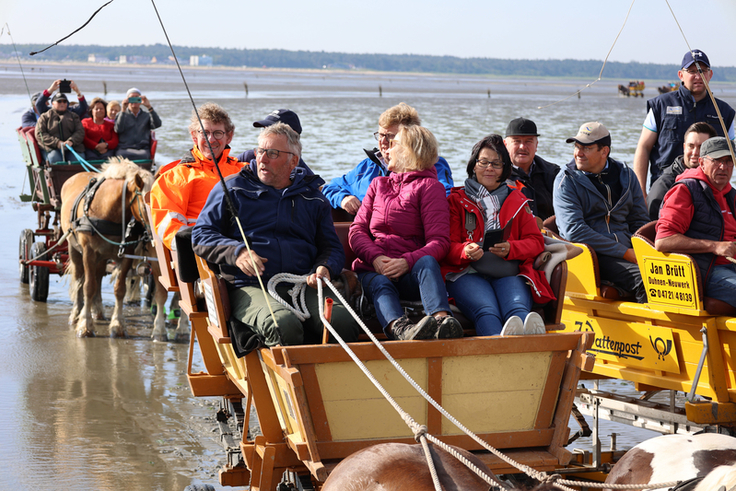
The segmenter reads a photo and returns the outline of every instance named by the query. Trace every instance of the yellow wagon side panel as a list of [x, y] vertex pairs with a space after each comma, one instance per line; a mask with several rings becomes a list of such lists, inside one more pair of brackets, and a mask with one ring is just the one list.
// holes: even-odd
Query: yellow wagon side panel
[[[316, 364], [315, 369], [322, 394], [326, 415], [333, 441], [363, 439], [411, 437], [412, 433], [397, 413], [354, 363], [350, 362]], [[402, 407], [420, 424], [427, 424], [427, 404], [424, 400], [387, 361], [375, 361], [364, 362], [370, 371]], [[426, 391], [427, 387], [427, 367], [426, 358], [397, 360], [407, 373]]]
[[[484, 433], [527, 430], [533, 429], [536, 421], [552, 357], [552, 352], [533, 352], [490, 356], [447, 357], [443, 361], [443, 406], [450, 414], [477, 433]], [[457, 435], [463, 433], [444, 416], [442, 422], [442, 435]], [[467, 377], [468, 373], [473, 373], [474, 377]]]

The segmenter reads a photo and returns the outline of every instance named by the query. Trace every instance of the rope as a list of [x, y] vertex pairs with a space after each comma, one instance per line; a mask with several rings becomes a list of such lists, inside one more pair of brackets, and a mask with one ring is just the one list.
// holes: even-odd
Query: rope
[[[351, 314], [371, 340], [387, 359], [416, 391], [445, 417], [466, 434], [487, 450], [505, 462], [540, 482], [547, 483], [563, 491], [575, 491], [567, 486], [580, 486], [580, 481], [560, 480], [558, 475], [551, 475], [537, 471], [510, 458], [481, 439], [451, 415], [420, 387], [401, 367], [363, 322], [333, 284], [324, 277], [324, 281], [342, 304]], [[411, 429], [420, 427], [407, 412], [402, 409], [339, 335], [324, 316], [323, 298], [324, 298], [322, 282], [318, 282], [317, 287], [318, 291], [320, 319], [341, 346], [379, 391], [401, 416]], [[654, 489], [667, 488], [677, 485], [678, 481], [657, 484], [627, 484], [585, 483], [585, 487], [607, 489]], [[500, 484], [475, 466], [466, 464], [469, 468], [490, 485]], [[447, 445], [424, 432], [421, 436], [426, 438], [445, 449], [454, 456], [458, 453], [449, 450]]]
[[[306, 291], [307, 285], [306, 280], [306, 276], [301, 276], [288, 273], [280, 273], [273, 276], [267, 284], [267, 288], [272, 297], [292, 313], [302, 322], [312, 317], [306, 305]], [[293, 303], [291, 305], [277, 293], [275, 288], [277, 284], [282, 282], [291, 283], [295, 286], [288, 291]]]
[[42, 53], [52, 47], [57, 45], [68, 38], [88, 25], [95, 16], [105, 7], [110, 4], [114, 0], [110, 0], [103, 5], [96, 11], [92, 15], [83, 25], [74, 31], [63, 38], [54, 43], [39, 51], [33, 52], [30, 53], [30, 57], [37, 54]]
[[632, 9], [634, 4], [636, 0], [632, 0], [631, 4], [625, 18], [624, 22], [619, 31], [610, 49], [605, 58], [600, 72], [598, 78], [577, 91], [569, 96], [547, 105], [537, 107], [537, 109], [544, 109], [560, 103], [573, 97], [580, 94], [584, 90], [592, 86], [596, 83], [602, 79], [602, 74], [612, 51], [616, 44], [618, 39], [624, 28], [627, 22]]
[[[3, 28], [3, 32], [7, 27], [8, 34], [11, 39], [16, 57], [24, 82], [27, 92], [29, 99], [33, 105], [32, 97], [25, 75], [20, 59], [18, 50], [15, 43], [9, 28], [9, 26], [6, 22]], [[0, 31], [0, 36], [2, 36], [2, 31]]]
[[47, 250], [44, 251], [40, 254], [30, 259], [25, 260], [21, 261], [26, 265], [30, 264], [31, 262], [43, 257], [57, 248], [64, 243], [69, 234], [72, 232], [70, 228], [66, 233], [65, 232], [56, 244]]
[[75, 151], [71, 146], [67, 144], [66, 147], [73, 155], [75, 155], [84, 169], [89, 172], [101, 173], [101, 170], [96, 168], [91, 164], [90, 164]]

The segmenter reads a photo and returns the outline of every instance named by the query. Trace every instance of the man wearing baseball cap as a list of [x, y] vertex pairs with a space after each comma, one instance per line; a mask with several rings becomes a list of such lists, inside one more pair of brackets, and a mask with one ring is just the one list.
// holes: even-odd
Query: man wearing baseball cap
[[[295, 112], [289, 109], [279, 109], [273, 111], [263, 119], [258, 121], [253, 122], [253, 126], [257, 128], [264, 128], [280, 122], [286, 124], [294, 130], [297, 134], [301, 135], [302, 129], [299, 117]], [[237, 158], [239, 161], [248, 164], [256, 159], [255, 151], [251, 149], [240, 154]], [[300, 157], [298, 167], [303, 167], [309, 176], [315, 174]]]
[[[651, 175], [650, 184], [654, 183], [664, 169], [670, 166], [680, 153], [684, 140], [685, 132], [694, 122], [705, 121], [715, 128], [719, 136], [725, 136], [714, 105], [706, 90], [706, 83], [710, 81], [713, 75], [710, 62], [706, 54], [696, 49], [685, 53], [678, 75], [682, 83], [677, 91], [664, 94], [647, 101], [647, 114], [634, 158], [634, 170], [646, 198], [646, 179], [649, 170]], [[734, 140], [734, 110], [726, 102], [716, 99], [728, 133], [729, 139]]]
[[730, 184], [734, 163], [729, 143], [725, 137], [716, 137], [706, 140], [700, 147], [699, 166], [685, 171], [679, 176], [674, 187], [666, 194], [660, 211], [655, 246], [658, 251], [690, 254], [699, 266], [706, 296], [718, 299], [736, 307], [736, 266], [727, 259], [736, 257], [736, 192]]
[[517, 118], [508, 123], [504, 143], [513, 165], [510, 180], [517, 182], [517, 186], [531, 201], [531, 208], [535, 216], [543, 220], [554, 214], [552, 199], [553, 186], [555, 177], [560, 170], [559, 166], [549, 162], [536, 155], [539, 134], [535, 123], [529, 119]]
[[66, 94], [58, 92], [53, 96], [51, 108], [40, 116], [35, 128], [36, 139], [47, 154], [47, 160], [51, 163], [62, 161], [77, 161], [76, 157], [67, 149], [67, 145], [71, 147], [79, 154], [83, 154], [85, 149], [83, 143], [85, 131], [79, 116], [67, 108], [69, 104]]
[[634, 172], [625, 164], [610, 158], [611, 138], [609, 131], [597, 121], [582, 124], [576, 136], [567, 139], [566, 143], [574, 143], [574, 159], [562, 169], [555, 179], [553, 199], [557, 225], [562, 237], [572, 242], [586, 243], [596, 252], [601, 280], [613, 285], [623, 297], [634, 295], [639, 303], [647, 302], [647, 298], [631, 242], [632, 235], [649, 220], [644, 198]]

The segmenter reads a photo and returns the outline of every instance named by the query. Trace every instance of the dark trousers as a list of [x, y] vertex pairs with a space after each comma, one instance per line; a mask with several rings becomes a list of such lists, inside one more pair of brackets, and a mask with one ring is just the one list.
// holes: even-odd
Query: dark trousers
[[647, 303], [647, 298], [646, 293], [638, 265], [624, 260], [626, 259], [603, 255], [598, 255], [598, 261], [600, 278], [611, 283], [624, 294], [634, 294], [638, 303]]

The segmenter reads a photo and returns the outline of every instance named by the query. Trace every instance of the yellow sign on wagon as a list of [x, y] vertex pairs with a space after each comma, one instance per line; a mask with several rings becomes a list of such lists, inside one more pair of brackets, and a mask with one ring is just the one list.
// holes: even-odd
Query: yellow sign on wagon
[[642, 276], [646, 289], [649, 303], [666, 305], [683, 308], [698, 309], [697, 286], [692, 269], [692, 262], [685, 258], [670, 257], [666, 258], [659, 258], [643, 256], [643, 263]]
[[596, 358], [613, 362], [618, 365], [637, 367], [676, 373], [680, 371], [676, 347], [671, 329], [657, 326], [614, 319], [587, 317], [584, 313], [572, 313], [565, 323], [575, 331], [586, 331], [595, 333], [595, 339], [592, 347], [587, 351], [596, 354]]

